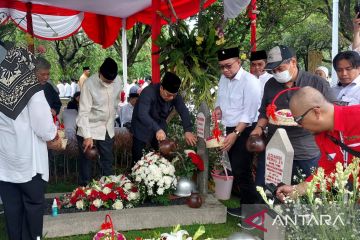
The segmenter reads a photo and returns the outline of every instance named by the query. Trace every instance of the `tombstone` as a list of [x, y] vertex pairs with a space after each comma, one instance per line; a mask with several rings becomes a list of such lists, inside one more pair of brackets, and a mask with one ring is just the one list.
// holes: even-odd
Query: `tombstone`
[[285, 130], [286, 129], [278, 128], [268, 144], [266, 148], [265, 163], [265, 183], [272, 183], [277, 185], [281, 182], [286, 183], [284, 184], [290, 185], [291, 183], [292, 167], [293, 163], [294, 151], [290, 141]]
[[206, 147], [206, 140], [210, 135], [210, 124], [211, 118], [209, 109], [206, 103], [202, 102], [199, 109], [199, 112], [196, 119], [197, 134], [198, 138], [197, 147], [197, 152], [200, 156], [204, 162], [204, 171], [200, 172], [197, 178], [197, 184], [200, 194], [207, 194], [208, 192], [208, 176], [209, 160], [209, 156], [208, 151]]
[[[282, 182], [288, 185], [291, 185], [292, 170], [294, 151], [291, 143], [284, 128], [278, 128], [275, 133], [268, 144], [267, 143], [265, 158], [265, 183], [272, 183], [277, 185]], [[264, 240], [276, 239], [279, 240], [285, 239], [285, 227], [278, 224], [274, 224], [274, 220], [273, 216], [266, 214], [265, 219], [264, 226], [267, 230], [264, 234]]]

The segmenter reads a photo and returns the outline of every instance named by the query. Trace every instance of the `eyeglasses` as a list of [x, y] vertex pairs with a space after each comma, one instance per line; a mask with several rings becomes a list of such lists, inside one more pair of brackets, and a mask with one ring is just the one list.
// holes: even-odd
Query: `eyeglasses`
[[312, 107], [308, 109], [308, 110], [304, 112], [305, 113], [297, 117], [294, 117], [294, 121], [298, 124], [301, 125], [302, 122], [305, 116], [311, 111], [316, 108], [320, 108], [318, 106]]
[[232, 64], [219, 65], [219, 68], [222, 70], [226, 70], [224, 69], [229, 70], [231, 69], [233, 64], [238, 61], [236, 60], [231, 63]]

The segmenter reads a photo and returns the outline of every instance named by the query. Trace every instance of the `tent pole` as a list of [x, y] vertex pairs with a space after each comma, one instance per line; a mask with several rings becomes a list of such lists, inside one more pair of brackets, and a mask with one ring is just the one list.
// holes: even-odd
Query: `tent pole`
[[32, 13], [32, 4], [31, 2], [27, 2], [26, 4], [27, 14], [26, 12], [27, 27], [27, 31], [29, 35], [27, 39], [28, 45], [28, 50], [32, 53], [34, 53], [34, 34], [33, 30]]
[[160, 71], [159, 58], [159, 54], [153, 54], [158, 52], [159, 51], [159, 47], [153, 42], [157, 39], [160, 34], [161, 30], [161, 19], [159, 15], [157, 13], [160, 9], [161, 0], [152, 0], [153, 17], [152, 18], [152, 83], [159, 83], [160, 81]]
[[[333, 0], [333, 5], [332, 24], [332, 60], [337, 55], [338, 51], [338, 25], [339, 15], [338, 17], [339, 9], [339, 0]], [[331, 84], [334, 85], [337, 83], [337, 75], [335, 70], [333, 66], [332, 65]]]
[[123, 82], [124, 88], [126, 85], [128, 76], [127, 75], [127, 43], [126, 26], [126, 18], [123, 18], [122, 21], [122, 58], [123, 76]]
[[248, 9], [248, 15], [251, 22], [250, 28], [251, 30], [251, 37], [250, 41], [251, 47], [251, 51], [256, 51], [256, 20], [257, 16], [256, 11], [256, 0], [251, 0], [251, 2]]

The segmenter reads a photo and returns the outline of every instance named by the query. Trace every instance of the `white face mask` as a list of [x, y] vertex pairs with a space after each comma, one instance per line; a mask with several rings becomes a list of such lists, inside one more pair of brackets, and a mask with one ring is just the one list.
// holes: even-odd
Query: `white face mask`
[[285, 70], [285, 71], [277, 73], [273, 73], [273, 77], [275, 78], [277, 82], [282, 83], [286, 83], [290, 81], [292, 77], [290, 74], [289, 70]]

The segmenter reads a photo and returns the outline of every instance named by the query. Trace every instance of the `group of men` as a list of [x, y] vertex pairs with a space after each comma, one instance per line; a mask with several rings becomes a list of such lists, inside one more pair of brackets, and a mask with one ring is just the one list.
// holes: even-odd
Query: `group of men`
[[[215, 113], [225, 126], [227, 134], [222, 149], [228, 151], [234, 178], [235, 189], [239, 190], [240, 204], [246, 204], [263, 202], [256, 191], [254, 186], [263, 186], [265, 182], [265, 153], [259, 153], [255, 182], [252, 175], [252, 165], [253, 155], [246, 150], [246, 141], [249, 135], [256, 135], [263, 136], [265, 129], [269, 140], [278, 128], [285, 128], [294, 150], [294, 156], [292, 176], [303, 175], [308, 182], [318, 166], [324, 167], [328, 175], [334, 168], [335, 164], [339, 161], [343, 163], [343, 159], [349, 159], [345, 166], [352, 160], [347, 151], [341, 149], [329, 140], [327, 132], [337, 139], [357, 148], [360, 142], [359, 131], [345, 119], [346, 125], [340, 117], [342, 112], [347, 117], [360, 111], [360, 107], [341, 107], [333, 104], [350, 105], [360, 104], [360, 87], [358, 83], [360, 78], [360, 57], [358, 53], [351, 51], [341, 52], [334, 59], [333, 64], [339, 78], [339, 83], [332, 89], [325, 78], [299, 69], [295, 52], [289, 47], [280, 45], [271, 49], [266, 56], [266, 51], [252, 52], [250, 59], [250, 70], [253, 75], [245, 71], [241, 66], [238, 48], [220, 50], [218, 55], [220, 68], [222, 73], [220, 80], [215, 109]], [[277, 110], [286, 109], [291, 109], [298, 126], [286, 126], [270, 124], [267, 108], [272, 103], [275, 97]], [[281, 200], [286, 196], [293, 196], [293, 192], [296, 187], [284, 186], [278, 189], [278, 196]], [[228, 208], [228, 214], [240, 217], [242, 213], [242, 208]], [[306, 188], [306, 183], [299, 183], [297, 194], [303, 194]], [[328, 161], [328, 156], [335, 156], [333, 163]], [[301, 88], [297, 91], [289, 91], [297, 87]], [[280, 96], [276, 96], [284, 91]], [[293, 184], [298, 183], [293, 180]], [[315, 138], [313, 134], [317, 134]]]
[[[221, 149], [228, 152], [235, 181], [234, 186], [239, 190], [241, 204], [256, 203], [260, 200], [254, 186], [264, 184], [265, 161], [264, 154], [260, 154], [255, 183], [252, 176], [252, 165], [253, 155], [245, 147], [248, 136], [257, 134], [261, 136], [266, 128], [270, 139], [278, 127], [285, 128], [294, 149], [293, 176], [300, 170], [306, 177], [308, 182], [311, 178], [311, 169], [320, 166], [325, 167], [327, 173], [332, 170], [338, 160], [345, 165], [351, 163], [351, 154], [337, 145], [339, 141], [347, 145], [359, 146], [360, 132], [356, 126], [360, 110], [358, 106], [339, 106], [332, 104], [339, 102], [343, 105], [359, 104], [360, 55], [354, 52], [342, 52], [336, 56], [333, 63], [339, 78], [339, 82], [334, 91], [325, 79], [299, 69], [295, 52], [289, 47], [280, 45], [273, 48], [268, 52], [260, 51], [251, 54], [250, 63], [250, 73], [243, 69], [238, 48], [223, 49], [218, 52], [219, 67], [221, 72], [214, 113], [226, 127], [226, 138]], [[1, 99], [0, 112], [0, 129], [2, 137], [0, 143], [0, 194], [3, 199], [8, 232], [11, 239], [34, 239], [42, 234], [42, 220], [45, 183], [48, 179], [48, 163], [46, 145], [51, 149], [59, 148], [59, 140], [56, 136], [56, 127], [51, 116], [55, 116], [59, 113], [61, 105], [53, 95], [57, 93], [49, 82], [50, 63], [39, 56], [34, 62], [30, 61], [23, 63], [22, 74], [5, 80], [1, 77], [2, 87], [21, 86], [26, 82], [28, 90], [23, 92], [18, 96], [16, 104]], [[111, 175], [113, 159], [112, 149], [114, 133], [114, 121], [122, 84], [118, 74], [118, 64], [111, 58], [106, 58], [99, 70], [82, 82], [76, 120], [80, 159], [79, 184], [85, 186], [91, 181], [90, 161], [84, 153], [95, 145], [99, 152], [102, 175]], [[145, 88], [132, 106], [133, 110], [131, 126], [133, 136], [132, 163], [134, 164], [142, 157], [144, 148], [150, 145], [157, 150], [159, 142], [167, 138], [167, 118], [174, 108], [181, 117], [185, 139], [188, 145], [194, 146], [197, 141], [190, 118], [190, 114], [179, 91], [182, 80], [174, 73], [166, 72], [159, 84], [151, 84]], [[280, 126], [271, 124], [266, 113], [266, 108], [281, 91], [300, 86], [298, 91], [288, 91], [278, 97], [276, 104], [278, 109], [291, 109], [294, 119], [298, 126]], [[7, 49], [0, 44], [0, 61], [2, 73], [8, 70], [11, 59], [20, 49]], [[294, 196], [294, 188], [297, 195], [304, 193], [307, 183], [301, 183], [295, 186], [284, 186], [278, 189], [277, 195], [281, 200], [286, 196]], [[228, 209], [229, 214], [241, 216], [241, 209]], [[24, 51], [20, 54], [31, 56]]]

